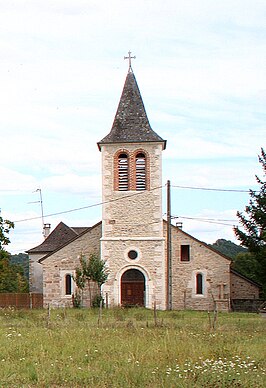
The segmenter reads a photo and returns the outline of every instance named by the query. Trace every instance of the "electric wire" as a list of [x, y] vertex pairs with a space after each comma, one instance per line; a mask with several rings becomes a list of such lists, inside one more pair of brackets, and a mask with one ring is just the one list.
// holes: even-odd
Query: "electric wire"
[[[59, 212], [48, 214], [47, 214], [43, 216], [45, 218], [59, 215], [69, 213], [86, 209], [99, 206], [110, 203], [118, 201], [123, 199], [132, 197], [146, 193], [148, 192], [146, 191], [139, 191], [139, 192], [128, 195], [123, 196], [106, 201], [104, 201], [97, 203], [77, 208], [67, 210]], [[42, 218], [42, 216], [37, 216], [33, 217], [19, 220], [13, 221], [15, 223], [24, 222], [38, 219]], [[160, 189], [166, 185], [162, 185], [164, 186], [160, 186], [150, 189], [150, 191]]]
[[[63, 211], [44, 215], [45, 218], [78, 211], [99, 206], [135, 196], [145, 193], [145, 191], [142, 191], [135, 193], [106, 201], [101, 202], [77, 208], [70, 209]], [[249, 191], [244, 190], [228, 189], [207, 188], [201, 187], [183, 186], [175, 185], [171, 185], [171, 187], [176, 188], [211, 191], [232, 192], [248, 193]], [[200, 220], [199, 218], [193, 217], [185, 217], [178, 216], [181, 218], [201, 221], [206, 222], [214, 223], [226, 221], [230, 222], [234, 222], [234, 220], [224, 220], [204, 219]], [[18, 220], [12, 222], [16, 223], [30, 221], [42, 218], [41, 216], [37, 216]], [[160, 186], [150, 189], [153, 190], [160, 189], [167, 185], [162, 185], [164, 186]], [[226, 224], [225, 225], [233, 226], [235, 225]], [[179, 218], [173, 216], [171, 218]]]
[[[47, 214], [43, 216], [46, 218], [78, 211], [95, 207], [118, 201], [145, 193], [147, 191], [142, 191], [128, 195], [126, 195], [106, 201], [96, 203], [77, 208], [70, 209], [63, 211]], [[246, 190], [230, 189], [207, 188], [205, 187], [183, 186], [180, 185], [171, 185], [171, 187], [176, 188], [196, 190], [227, 192], [248, 193], [251, 192]], [[209, 223], [219, 224], [229, 226], [235, 226], [235, 224], [227, 224], [224, 222], [234, 222], [234, 220], [214, 219], [201, 219], [196, 217], [178, 216], [172, 216], [171, 219], [178, 218], [186, 219]], [[17, 223], [35, 220], [42, 218], [42, 216], [34, 216], [36, 217], [31, 217], [14, 221], [12, 222]], [[150, 191], [160, 189], [166, 186], [166, 185], [159, 186], [151, 189]]]
[[[141, 191], [141, 192], [136, 193], [107, 201], [97, 203], [90, 205], [82, 206], [84, 207], [75, 208], [59, 212], [44, 215], [44, 217], [50, 217], [58, 215], [65, 214], [90, 208], [100, 206], [104, 204], [108, 204], [109, 202], [113, 202], [118, 201], [122, 199], [142, 194], [145, 191]], [[171, 185], [172, 188], [177, 188], [195, 190], [211, 191], [224, 192], [248, 193], [251, 191], [249, 190], [227, 189], [210, 188], [202, 187], [187, 186], [175, 185]], [[30, 221], [42, 218], [41, 216], [34, 216], [36, 217], [32, 217], [13, 221], [15, 223]], [[166, 185], [162, 185], [152, 189], [150, 190], [155, 190], [163, 187]]]
[[[186, 219], [196, 221], [208, 223], [222, 225], [233, 227], [237, 226], [235, 225], [237, 224], [231, 224], [227, 223], [217, 220], [205, 219], [193, 217], [179, 216], [177, 217], [172, 217], [170, 218]], [[233, 219], [232, 221], [234, 221]]]
[[[185, 186], [175, 185], [171, 185], [171, 187], [176, 188], [187, 189], [196, 190], [211, 191], [224, 192], [228, 192], [245, 193], [250, 193], [250, 190], [245, 190], [233, 189], [227, 189], [211, 188], [201, 187]], [[256, 193], [256, 191], [251, 190], [252, 191]]]

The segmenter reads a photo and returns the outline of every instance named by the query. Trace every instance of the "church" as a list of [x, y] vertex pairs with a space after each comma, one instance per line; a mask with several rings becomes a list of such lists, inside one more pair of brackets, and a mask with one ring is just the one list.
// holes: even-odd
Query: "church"
[[[102, 221], [90, 227], [69, 227], [62, 222], [47, 236], [42, 244], [28, 251], [30, 259], [30, 292], [35, 293], [43, 293], [44, 307], [48, 305], [55, 307], [72, 306], [72, 298], [77, 289], [74, 281], [76, 268], [80, 266], [80, 257], [95, 254], [105, 261], [108, 271], [108, 279], [102, 287], [102, 295], [108, 306], [143, 306], [147, 308], [170, 309], [212, 310], [229, 311], [232, 298], [258, 298], [259, 290], [258, 285], [231, 269], [230, 259], [182, 230], [182, 228], [165, 221], [162, 216], [162, 154], [166, 147], [166, 141], [157, 134], [150, 125], [137, 82], [131, 66], [129, 53], [129, 68], [111, 131], [97, 144], [102, 156]], [[83, 306], [90, 306], [89, 294], [84, 292]]]

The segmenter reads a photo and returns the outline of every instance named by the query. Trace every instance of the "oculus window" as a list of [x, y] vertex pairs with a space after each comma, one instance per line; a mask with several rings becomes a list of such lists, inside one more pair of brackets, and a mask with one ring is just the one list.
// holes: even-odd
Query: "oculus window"
[[137, 259], [138, 255], [137, 251], [133, 250], [130, 250], [128, 253], [128, 257], [133, 260]]

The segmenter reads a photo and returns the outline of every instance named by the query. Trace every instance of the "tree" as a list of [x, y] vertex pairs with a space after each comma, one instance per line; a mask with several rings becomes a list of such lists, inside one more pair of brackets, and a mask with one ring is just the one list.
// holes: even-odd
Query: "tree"
[[108, 277], [108, 273], [106, 269], [106, 263], [102, 260], [95, 254], [90, 254], [89, 259], [88, 259], [83, 255], [81, 255], [80, 262], [80, 267], [76, 267], [76, 275], [74, 279], [78, 287], [82, 293], [86, 285], [86, 282], [89, 286], [90, 300], [93, 305], [93, 302], [91, 296], [91, 289], [90, 287], [91, 281], [96, 282], [98, 287], [98, 292], [94, 299], [95, 303], [98, 304], [102, 300], [101, 291], [101, 287], [106, 281]]
[[20, 293], [28, 292], [28, 282], [24, 275], [23, 268], [19, 265], [12, 265], [9, 260], [10, 256], [8, 252], [2, 250], [0, 253], [0, 292], [3, 293], [22, 292]]
[[14, 265], [10, 264], [10, 254], [6, 251], [5, 247], [10, 243], [9, 234], [10, 230], [14, 228], [14, 223], [8, 220], [4, 220], [0, 215], [0, 292], [28, 292], [28, 282], [24, 275], [23, 268], [19, 265]]
[[[244, 230], [240, 229], [239, 227], [235, 227], [234, 230], [237, 237], [241, 242], [242, 245], [248, 248], [248, 250], [252, 256], [252, 258], [256, 260], [257, 266], [256, 272], [258, 277], [257, 281], [261, 283], [263, 287], [264, 294], [266, 297], [266, 180], [262, 180], [256, 175], [256, 180], [260, 187], [259, 191], [250, 190], [250, 200], [248, 205], [245, 209], [245, 213], [237, 212], [237, 215]], [[262, 166], [264, 176], [266, 176], [266, 153], [262, 147], [259, 157], [259, 161]]]
[[3, 250], [4, 250], [4, 246], [8, 245], [10, 242], [8, 235], [10, 231], [10, 230], [14, 228], [14, 223], [8, 220], [4, 220], [0, 215], [0, 251]]
[[235, 258], [232, 261], [232, 268], [234, 269], [243, 275], [254, 281], [259, 283], [259, 278], [260, 266], [258, 261], [257, 260], [255, 255], [249, 252], [245, 253], [241, 253], [237, 254]]
[[19, 265], [23, 268], [24, 275], [28, 281], [29, 279], [29, 258], [28, 254], [24, 253], [20, 253], [16, 254], [11, 254], [10, 259], [10, 264], [14, 264]]

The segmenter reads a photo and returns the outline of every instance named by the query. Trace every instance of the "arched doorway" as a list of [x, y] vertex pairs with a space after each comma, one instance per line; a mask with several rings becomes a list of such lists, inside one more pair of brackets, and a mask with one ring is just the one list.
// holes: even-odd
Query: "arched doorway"
[[129, 269], [122, 275], [121, 280], [121, 304], [125, 306], [144, 306], [145, 284], [145, 278], [143, 274], [139, 270], [135, 269]]

